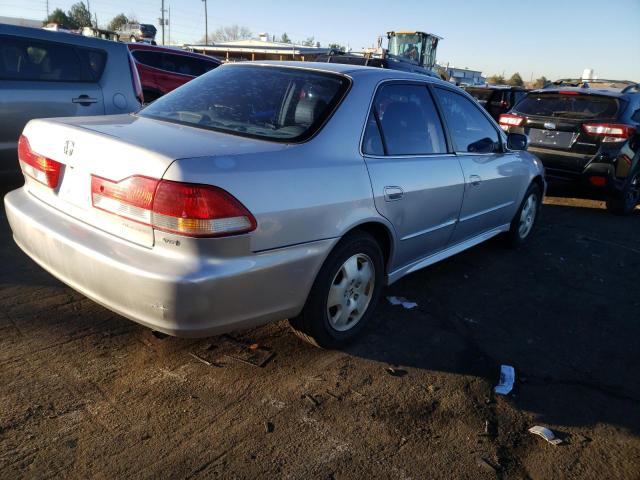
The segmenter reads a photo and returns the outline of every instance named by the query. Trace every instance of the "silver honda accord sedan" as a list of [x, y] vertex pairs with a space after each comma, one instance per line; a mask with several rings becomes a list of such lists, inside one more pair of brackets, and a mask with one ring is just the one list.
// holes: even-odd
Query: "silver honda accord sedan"
[[16, 243], [37, 263], [68, 285], [115, 312], [155, 330], [178, 336], [206, 336], [286, 318], [300, 336], [321, 347], [336, 348], [356, 336], [369, 320], [386, 284], [500, 234], [512, 245], [520, 245], [531, 235], [545, 189], [542, 164], [527, 151], [527, 137], [515, 134], [507, 136], [467, 93], [449, 84], [426, 76], [384, 69], [323, 63], [271, 62], [225, 65], [192, 81], [133, 115], [32, 120], [19, 139], [19, 160], [26, 184], [5, 197], [6, 210]]

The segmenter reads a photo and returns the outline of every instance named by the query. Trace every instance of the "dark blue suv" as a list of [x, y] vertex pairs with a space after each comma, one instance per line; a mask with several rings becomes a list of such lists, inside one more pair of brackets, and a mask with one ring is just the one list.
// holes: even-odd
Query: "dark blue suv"
[[640, 201], [640, 85], [632, 82], [603, 80], [590, 81], [562, 80], [553, 83], [543, 89], [530, 92], [507, 113], [500, 116], [499, 121], [502, 128], [508, 132], [527, 134], [530, 142], [529, 151], [539, 157], [543, 163], [548, 177], [579, 181], [589, 188], [598, 190], [605, 195], [609, 211], [622, 214], [630, 213]]

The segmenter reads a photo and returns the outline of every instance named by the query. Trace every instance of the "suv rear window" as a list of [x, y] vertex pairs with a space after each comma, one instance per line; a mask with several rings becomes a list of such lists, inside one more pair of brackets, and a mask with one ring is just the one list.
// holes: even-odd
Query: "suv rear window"
[[179, 89], [157, 100], [140, 112], [141, 116], [243, 136], [286, 142], [293, 142], [305, 140], [314, 134], [337, 106], [349, 87], [349, 80], [341, 75], [316, 72], [294, 68], [241, 65], [226, 65], [195, 79]]
[[106, 51], [77, 47], [67, 44], [0, 35], [0, 79], [9, 80], [38, 81], [65, 82], [97, 82], [102, 75], [106, 60]]
[[517, 112], [527, 115], [581, 119], [615, 118], [619, 108], [619, 103], [618, 99], [610, 97], [582, 94], [578, 93], [574, 94], [550, 93], [531, 93], [516, 105]]

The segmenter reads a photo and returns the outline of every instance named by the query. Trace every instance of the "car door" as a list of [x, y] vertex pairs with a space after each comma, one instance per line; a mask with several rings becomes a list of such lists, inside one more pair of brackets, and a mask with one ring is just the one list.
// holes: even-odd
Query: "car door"
[[458, 243], [492, 229], [510, 223], [517, 207], [516, 203], [528, 177], [527, 167], [516, 152], [511, 152], [503, 148], [502, 136], [497, 126], [477, 104], [463, 94], [444, 87], [435, 87], [434, 91], [454, 149], [461, 165], [465, 179], [464, 197], [457, 225], [451, 239], [452, 244]]
[[18, 138], [27, 122], [34, 118], [78, 116], [105, 114], [102, 90], [98, 82], [106, 60], [106, 53], [100, 50], [82, 48], [67, 44], [6, 35], [0, 35], [0, 121], [3, 125], [0, 129], [0, 155], [3, 161], [0, 170], [12, 170], [15, 161]]
[[394, 266], [399, 268], [444, 248], [452, 233], [460, 210], [464, 188], [464, 179], [460, 165], [455, 155], [449, 153], [441, 122], [426, 83], [396, 83], [382, 84], [378, 89], [368, 118], [362, 149], [372, 184], [376, 209], [392, 223], [399, 241], [395, 253]]

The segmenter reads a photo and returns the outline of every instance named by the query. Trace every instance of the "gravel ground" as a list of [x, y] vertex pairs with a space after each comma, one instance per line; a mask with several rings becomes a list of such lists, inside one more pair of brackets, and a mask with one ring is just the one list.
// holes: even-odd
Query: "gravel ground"
[[[54, 279], [26, 257], [13, 243], [3, 211], [0, 221], [0, 478], [427, 478], [577, 478], [640, 478], [640, 371], [638, 273], [640, 269], [640, 210], [627, 219], [608, 215], [599, 201], [549, 196], [535, 237], [523, 248], [507, 251], [497, 239], [409, 276], [387, 289], [385, 295], [403, 296], [419, 305], [410, 311], [383, 301], [362, 340], [343, 351], [322, 351], [298, 341], [284, 322], [220, 337], [189, 341], [159, 336], [100, 307]], [[501, 363], [515, 366], [518, 385], [508, 398], [493, 394]], [[556, 447], [526, 431], [535, 424], [551, 428], [564, 442]]]

